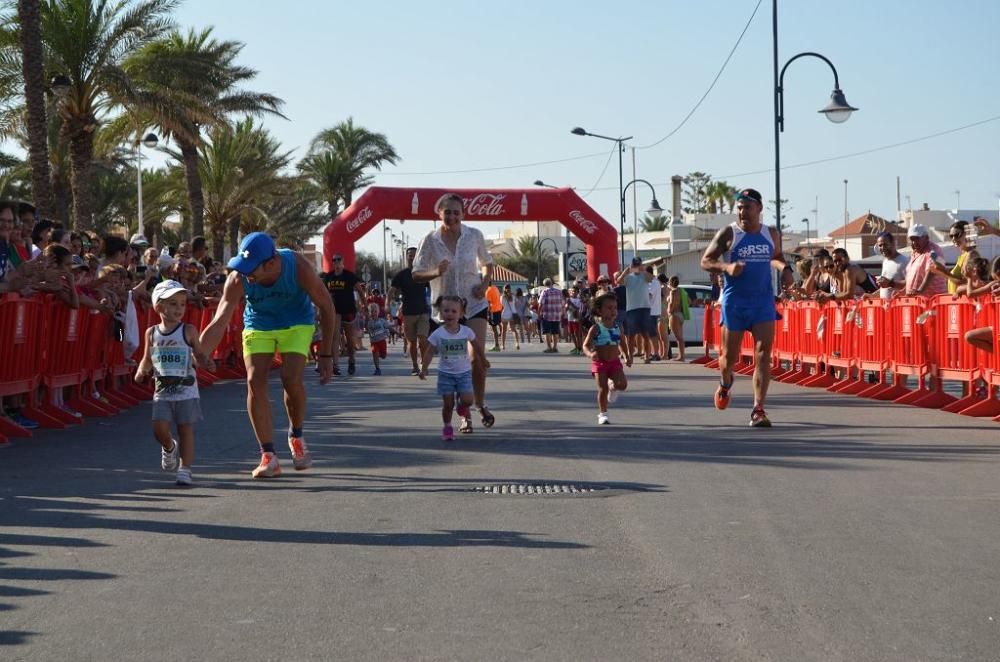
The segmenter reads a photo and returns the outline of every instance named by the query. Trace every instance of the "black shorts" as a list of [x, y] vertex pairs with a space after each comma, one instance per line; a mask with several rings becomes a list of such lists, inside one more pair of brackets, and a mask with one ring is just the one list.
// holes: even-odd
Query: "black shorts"
[[498, 311], [496, 312], [489, 312], [487, 318], [490, 326], [499, 326], [501, 322], [502, 311]]

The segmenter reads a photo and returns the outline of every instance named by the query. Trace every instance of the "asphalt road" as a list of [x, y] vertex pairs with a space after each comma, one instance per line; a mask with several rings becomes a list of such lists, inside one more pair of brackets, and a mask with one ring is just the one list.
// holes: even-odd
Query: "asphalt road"
[[[158, 467], [159, 451], [149, 432], [149, 404], [69, 431], [45, 431], [3, 452], [0, 476], [0, 660], [845, 660], [1000, 660], [1000, 427], [997, 423], [777, 384], [768, 403], [774, 429], [748, 429], [750, 383], [740, 377], [730, 409], [719, 414], [710, 403], [716, 375], [698, 366], [661, 363], [632, 368], [630, 389], [611, 410], [612, 426], [598, 427], [587, 360], [540, 353], [538, 344], [492, 358], [489, 398], [498, 423], [444, 446], [433, 382], [410, 377], [397, 345], [382, 377], [371, 377], [367, 356], [358, 375], [321, 388], [311, 376], [307, 440], [317, 459], [312, 471], [295, 473], [283, 448], [285, 476], [264, 483], [249, 480], [256, 458], [240, 383], [220, 384], [202, 391], [206, 421], [199, 426], [194, 488], [179, 488]], [[475, 490], [493, 484], [570, 484], [611, 488], [591, 495], [492, 495]]]

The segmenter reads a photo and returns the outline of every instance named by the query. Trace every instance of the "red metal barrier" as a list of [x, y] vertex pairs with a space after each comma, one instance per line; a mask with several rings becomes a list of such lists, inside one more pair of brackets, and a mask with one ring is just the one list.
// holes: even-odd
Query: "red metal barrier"
[[[888, 373], [892, 365], [892, 347], [896, 337], [892, 331], [889, 303], [881, 299], [861, 301], [857, 313], [860, 317], [861, 327], [858, 336], [858, 386], [841, 390], [842, 393], [853, 393], [861, 397], [884, 401], [892, 401], [908, 393], [903, 376], [895, 375], [891, 384], [888, 380]], [[877, 383], [873, 385], [864, 382], [864, 371], [874, 372], [877, 376]]]
[[[40, 299], [26, 299], [14, 294], [0, 295], [0, 346], [3, 350], [4, 357], [0, 364], [0, 397], [19, 396], [30, 399], [36, 390], [40, 379], [37, 364], [43, 342], [41, 325], [43, 305]], [[0, 445], [6, 444], [10, 436], [30, 437], [31, 433], [4, 416], [0, 416]]]
[[890, 308], [893, 320], [892, 327], [894, 341], [893, 348], [893, 373], [916, 377], [918, 388], [894, 400], [897, 404], [910, 404], [922, 407], [939, 408], [951, 403], [956, 399], [944, 393], [942, 382], [938, 379], [933, 380], [933, 388], [928, 388], [928, 378], [933, 376], [931, 361], [931, 341], [935, 322], [933, 312], [928, 306], [928, 300], [923, 297], [902, 297], [894, 300]]
[[[852, 378], [857, 368], [857, 357], [858, 327], [862, 320], [859, 314], [857, 302], [831, 302], [825, 305], [826, 319], [828, 326], [823, 340], [826, 360], [827, 372], [832, 368], [841, 370], [841, 378], [825, 387], [832, 392], [844, 392], [855, 388], [856, 381]], [[832, 379], [832, 375], [827, 375]]]
[[717, 325], [713, 324], [714, 320], [713, 312], [714, 308], [712, 302], [707, 302], [703, 309], [704, 310], [703, 321], [703, 341], [704, 355], [691, 361], [692, 364], [707, 364], [713, 361], [709, 351], [715, 339], [715, 336], [718, 331]]
[[[713, 302], [705, 307], [705, 325], [712, 329], [711, 337], [714, 344], [716, 358], [704, 364], [707, 369], [719, 369], [719, 357], [721, 356], [722, 348], [721, 340], [722, 334], [722, 330], [720, 324], [720, 310], [717, 302]], [[707, 345], [705, 350], [708, 351]]]
[[[776, 322], [774, 341], [772, 352], [772, 368], [771, 373], [773, 378], [780, 381], [784, 381], [793, 375], [798, 358], [796, 348], [794, 329], [798, 311], [796, 302], [787, 302], [778, 305], [777, 309], [781, 319]], [[786, 361], [789, 366], [787, 370], [783, 367]]]

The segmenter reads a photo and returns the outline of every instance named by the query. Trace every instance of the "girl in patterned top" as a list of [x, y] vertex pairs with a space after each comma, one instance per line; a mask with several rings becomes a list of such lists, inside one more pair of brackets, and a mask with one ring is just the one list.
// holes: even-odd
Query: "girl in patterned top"
[[621, 343], [621, 329], [617, 322], [617, 298], [612, 292], [595, 297], [592, 308], [595, 323], [589, 329], [583, 344], [584, 352], [592, 361], [591, 370], [596, 382], [598, 390], [597, 400], [599, 408], [598, 425], [609, 425], [607, 412], [608, 404], [616, 399], [617, 393], [627, 388], [627, 381], [620, 356], [623, 352], [625, 356], [625, 365], [632, 367], [632, 355], [627, 343]]

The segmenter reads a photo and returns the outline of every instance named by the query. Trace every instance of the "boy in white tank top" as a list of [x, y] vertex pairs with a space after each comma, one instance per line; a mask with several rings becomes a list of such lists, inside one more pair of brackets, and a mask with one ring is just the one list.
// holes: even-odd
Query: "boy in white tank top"
[[[166, 471], [176, 470], [176, 484], [191, 485], [194, 448], [194, 424], [202, 419], [195, 366], [214, 371], [214, 362], [202, 351], [197, 329], [192, 325], [182, 323], [187, 300], [187, 291], [178, 281], [168, 280], [160, 283], [152, 290], [153, 307], [161, 319], [160, 323], [146, 330], [144, 355], [136, 371], [135, 380], [141, 384], [152, 375], [155, 385], [152, 416], [154, 436], [161, 446], [161, 468]], [[171, 422], [177, 427], [177, 441], [171, 437]]]

